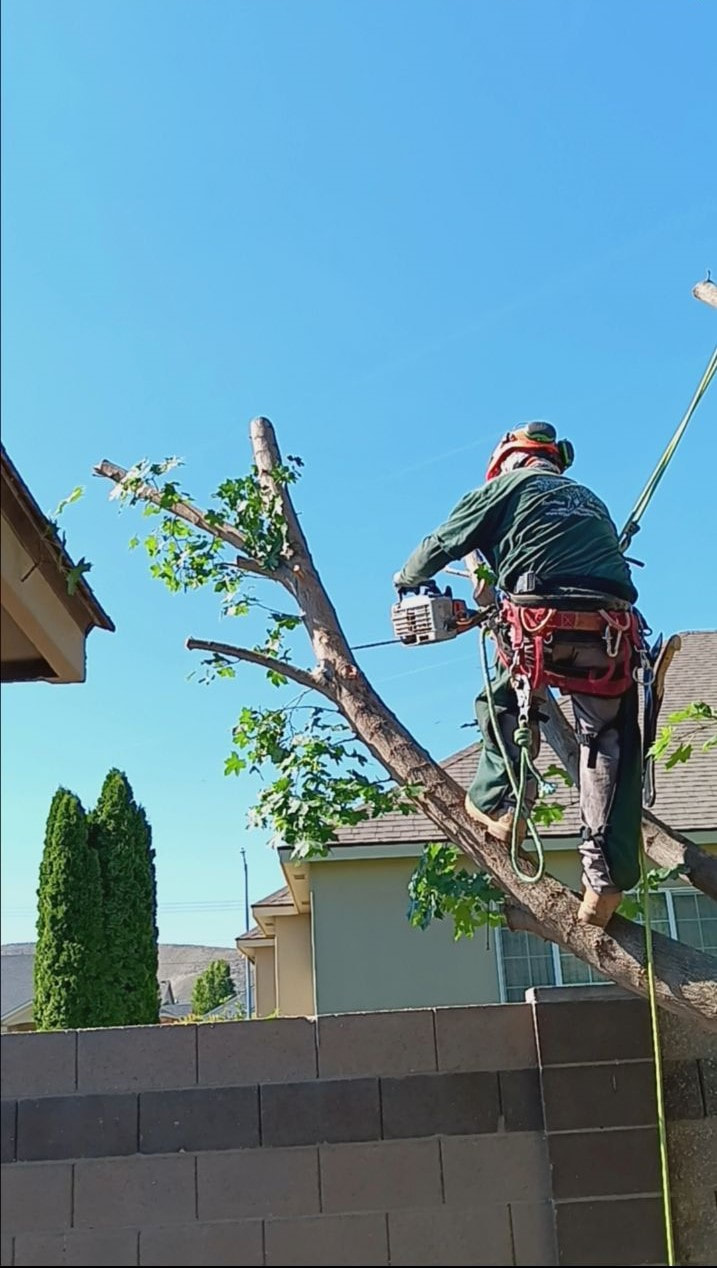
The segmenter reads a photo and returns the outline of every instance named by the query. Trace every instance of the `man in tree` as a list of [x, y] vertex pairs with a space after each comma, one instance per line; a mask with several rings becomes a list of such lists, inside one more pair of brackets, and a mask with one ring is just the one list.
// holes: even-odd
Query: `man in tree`
[[[506, 751], [514, 764], [519, 755], [514, 738], [519, 721], [530, 723], [535, 757], [541, 740], [538, 725], [540, 703], [549, 684], [571, 695], [580, 755], [583, 889], [580, 920], [605, 928], [623, 894], [638, 881], [641, 808], [641, 765], [636, 686], [632, 675], [640, 633], [633, 607], [637, 595], [607, 508], [589, 489], [563, 476], [574, 457], [571, 443], [559, 439], [549, 423], [532, 422], [506, 434], [492, 454], [483, 485], [464, 496], [443, 525], [425, 539], [393, 580], [401, 592], [423, 585], [450, 562], [478, 551], [493, 569], [503, 600], [505, 640], [498, 650], [503, 661], [492, 686], [495, 709]], [[499, 841], [510, 841], [516, 807], [500, 749], [492, 730], [485, 688], [476, 701], [476, 715], [484, 738], [477, 771], [466, 798], [467, 811]], [[535, 780], [528, 781], [525, 807], [528, 812], [538, 793]], [[522, 709], [514, 688], [516, 681], [522, 682]]]

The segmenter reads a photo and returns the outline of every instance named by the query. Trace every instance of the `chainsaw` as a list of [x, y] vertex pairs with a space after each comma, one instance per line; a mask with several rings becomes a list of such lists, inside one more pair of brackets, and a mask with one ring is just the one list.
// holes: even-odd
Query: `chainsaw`
[[407, 646], [413, 646], [444, 641], [454, 638], [477, 625], [482, 619], [481, 613], [468, 607], [464, 600], [454, 598], [450, 586], [442, 592], [433, 581], [416, 588], [398, 588], [398, 601], [391, 607], [391, 621], [396, 639]]

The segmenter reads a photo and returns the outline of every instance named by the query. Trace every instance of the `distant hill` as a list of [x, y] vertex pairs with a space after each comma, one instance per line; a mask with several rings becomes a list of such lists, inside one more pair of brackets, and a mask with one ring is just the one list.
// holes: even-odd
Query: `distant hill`
[[[159, 944], [159, 978], [162, 1001], [178, 1006], [177, 1014], [188, 1011], [193, 987], [197, 977], [213, 959], [228, 960], [234, 982], [240, 995], [244, 993], [245, 975], [245, 959], [234, 948], [199, 946], [188, 944]], [[33, 967], [35, 943], [8, 943], [2, 946], [1, 997], [1, 1012], [3, 1018], [30, 1001], [33, 993]]]

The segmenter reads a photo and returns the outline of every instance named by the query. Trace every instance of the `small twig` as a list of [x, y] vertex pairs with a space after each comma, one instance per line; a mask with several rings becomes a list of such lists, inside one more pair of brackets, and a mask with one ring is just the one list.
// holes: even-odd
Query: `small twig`
[[319, 691], [330, 699], [334, 698], [326, 681], [309, 671], [252, 649], [211, 641], [188, 638], [185, 645], [190, 650], [202, 650], [217, 656], [227, 657], [254, 664], [281, 675], [296, 682], [307, 689]]

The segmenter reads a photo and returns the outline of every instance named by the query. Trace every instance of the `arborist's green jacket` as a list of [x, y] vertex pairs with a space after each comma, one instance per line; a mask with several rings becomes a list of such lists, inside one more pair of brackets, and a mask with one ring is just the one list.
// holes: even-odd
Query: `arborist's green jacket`
[[593, 594], [607, 594], [631, 603], [638, 597], [627, 564], [619, 550], [617, 530], [604, 503], [587, 488], [563, 476], [529, 468], [506, 473], [468, 493], [455, 508], [445, 523], [422, 541], [401, 570], [396, 583], [410, 588], [425, 583], [449, 563], [476, 549], [491, 564], [500, 590], [512, 594], [521, 576], [532, 571], [540, 581], [534, 592], [555, 601], [586, 598]]

